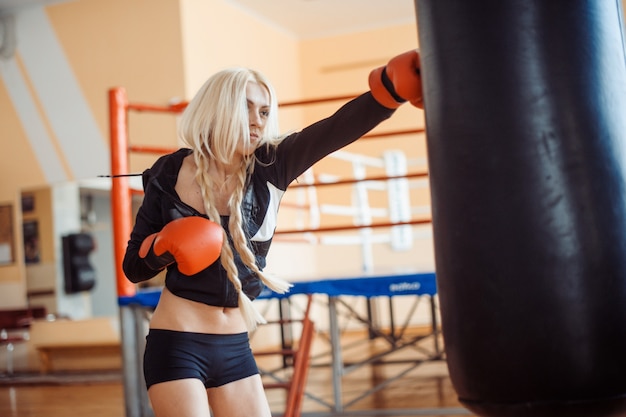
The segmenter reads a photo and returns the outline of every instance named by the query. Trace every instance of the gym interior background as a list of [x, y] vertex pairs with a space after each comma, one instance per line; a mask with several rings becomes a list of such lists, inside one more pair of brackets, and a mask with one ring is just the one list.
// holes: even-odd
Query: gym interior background
[[[299, 40], [223, 1], [88, 1], [61, 2], [22, 10], [14, 16], [3, 16], [2, 83], [1, 89], [2, 183], [0, 190], [0, 302], [9, 309], [30, 305], [44, 305], [48, 312], [86, 326], [80, 329], [33, 332], [33, 344], [38, 337], [66, 338], [77, 335], [85, 338], [87, 328], [101, 337], [117, 323], [110, 234], [106, 180], [98, 180], [98, 175], [109, 173], [106, 90], [114, 86], [125, 86], [133, 102], [172, 103], [189, 98], [207, 76], [223, 66], [246, 65], [258, 68], [274, 80], [281, 100], [354, 94], [365, 90], [368, 72], [397, 53], [417, 46], [415, 22], [356, 33]], [[327, 245], [276, 244], [270, 260], [271, 270], [288, 278], [326, 276], [338, 269], [359, 270], [363, 261], [358, 245], [350, 249]], [[131, 139], [136, 143], [175, 147], [175, 118], [143, 114], [130, 121]], [[423, 237], [407, 250], [395, 251], [379, 244], [372, 253], [378, 266], [409, 265], [427, 270], [433, 268], [431, 241]], [[63, 266], [64, 238], [83, 232], [93, 234], [98, 245], [80, 245], [93, 259], [95, 275], [85, 274], [74, 283]], [[402, 135], [379, 142], [360, 142], [350, 149], [353, 154], [378, 158], [385, 149], [399, 149], [412, 161], [425, 160], [424, 136], [419, 134], [409, 139]], [[336, 109], [336, 104], [287, 110], [283, 117], [283, 130], [295, 129]], [[384, 129], [424, 127], [420, 112], [406, 105]], [[17, 369], [29, 369], [42, 359], [31, 354], [30, 343], [22, 343], [13, 363]], [[351, 170], [331, 159], [317, 167], [318, 173], [340, 177], [349, 175]], [[131, 171], [139, 172], [150, 164], [153, 156], [132, 156]], [[297, 214], [283, 216], [285, 228], [299, 220]], [[339, 192], [326, 201], [340, 202], [344, 196]], [[420, 194], [419, 205], [428, 205], [427, 196]], [[10, 42], [14, 34], [15, 50]]]

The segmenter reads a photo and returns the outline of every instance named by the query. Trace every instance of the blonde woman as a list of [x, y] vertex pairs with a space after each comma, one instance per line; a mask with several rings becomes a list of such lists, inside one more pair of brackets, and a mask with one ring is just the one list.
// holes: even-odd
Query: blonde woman
[[151, 320], [144, 358], [144, 372], [150, 400], [156, 417], [209, 417], [212, 411], [214, 417], [270, 417], [270, 411], [257, 368], [249, 346], [248, 331], [263, 320], [251, 302], [267, 286], [280, 293], [290, 288], [287, 282], [264, 274], [265, 260], [274, 232], [279, 202], [288, 185], [321, 158], [356, 140], [391, 115], [400, 104], [407, 100], [418, 106], [422, 103], [417, 51], [410, 51], [393, 59], [385, 66], [372, 71], [369, 82], [371, 90], [346, 104], [331, 116], [289, 136], [281, 136], [278, 129], [276, 96], [268, 80], [258, 72], [242, 68], [224, 70], [209, 78], [186, 108], [180, 121], [179, 135], [186, 147], [160, 158], [143, 176], [145, 196], [137, 216], [124, 261], [124, 271], [131, 281], [140, 282], [151, 278], [167, 267], [165, 286]]

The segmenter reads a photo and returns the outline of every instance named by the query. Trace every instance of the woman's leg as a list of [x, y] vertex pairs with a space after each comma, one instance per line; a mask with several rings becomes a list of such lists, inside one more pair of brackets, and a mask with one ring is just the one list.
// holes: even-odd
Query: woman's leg
[[148, 391], [148, 394], [156, 417], [211, 417], [206, 389], [203, 384], [199, 379], [180, 379], [156, 384], [151, 386]]
[[208, 399], [211, 405], [214, 417], [270, 417], [271, 413], [261, 380], [260, 375], [258, 374], [242, 379], [214, 388], [209, 388], [207, 391]]

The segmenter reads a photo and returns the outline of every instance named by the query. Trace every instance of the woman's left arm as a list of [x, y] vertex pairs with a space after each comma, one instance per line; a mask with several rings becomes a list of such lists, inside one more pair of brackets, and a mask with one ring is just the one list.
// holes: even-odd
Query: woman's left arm
[[286, 186], [319, 160], [333, 152], [357, 140], [393, 114], [400, 105], [407, 101], [417, 107], [423, 108], [419, 52], [414, 49], [393, 58], [384, 66], [375, 69], [371, 72], [368, 80], [371, 91], [363, 94], [347, 103], [331, 116], [315, 123], [300, 131], [289, 136], [278, 146], [276, 160], [278, 169], [282, 169], [280, 177], [286, 179], [287, 183], [277, 185]]
[[387, 108], [377, 102], [369, 91], [345, 104], [332, 115], [309, 126], [289, 136], [278, 145], [276, 159], [276, 168], [282, 171], [280, 177], [286, 180], [286, 184], [276, 184], [281, 188], [287, 185], [319, 160], [335, 151], [340, 149], [357, 140], [393, 114], [395, 110]]

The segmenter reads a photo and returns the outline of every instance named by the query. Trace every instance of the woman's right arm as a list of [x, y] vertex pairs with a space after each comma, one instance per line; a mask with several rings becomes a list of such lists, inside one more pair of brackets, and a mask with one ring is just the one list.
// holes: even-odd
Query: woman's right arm
[[130, 281], [136, 283], [148, 280], [157, 275], [161, 271], [152, 269], [148, 266], [143, 258], [139, 256], [139, 251], [142, 243], [146, 237], [161, 230], [163, 225], [163, 221], [161, 214], [159, 190], [152, 186], [148, 186], [146, 189], [143, 202], [137, 214], [135, 223], [127, 247], [123, 263], [123, 269], [126, 276]]

